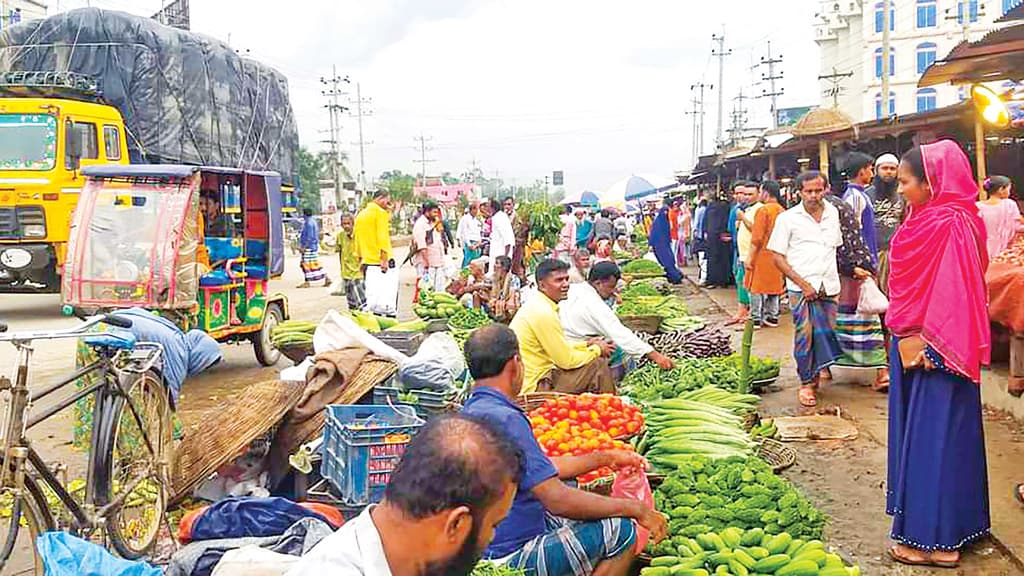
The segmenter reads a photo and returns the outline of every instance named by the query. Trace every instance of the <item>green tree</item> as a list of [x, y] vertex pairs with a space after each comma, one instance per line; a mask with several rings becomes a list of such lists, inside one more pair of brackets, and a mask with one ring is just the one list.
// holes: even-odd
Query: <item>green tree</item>
[[382, 173], [378, 179], [378, 185], [388, 190], [390, 195], [393, 200], [404, 202], [411, 202], [414, 198], [413, 188], [415, 184], [416, 177], [412, 175], [406, 174], [399, 170], [393, 170]]

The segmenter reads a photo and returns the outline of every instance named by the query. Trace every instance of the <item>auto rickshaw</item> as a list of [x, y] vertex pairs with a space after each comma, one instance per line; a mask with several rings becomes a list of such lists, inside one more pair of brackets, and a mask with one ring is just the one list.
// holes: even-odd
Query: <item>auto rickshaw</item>
[[199, 328], [221, 342], [251, 341], [258, 361], [267, 367], [276, 363], [281, 354], [270, 343], [270, 330], [289, 316], [286, 296], [268, 293], [268, 280], [280, 276], [284, 268], [282, 206], [290, 203], [282, 194], [281, 177], [275, 172], [251, 172], [228, 168], [173, 165], [102, 165], [83, 168], [86, 179], [73, 219], [62, 281], [62, 300], [66, 306], [87, 310], [105, 310], [136, 307], [148, 308], [174, 321], [183, 330]]

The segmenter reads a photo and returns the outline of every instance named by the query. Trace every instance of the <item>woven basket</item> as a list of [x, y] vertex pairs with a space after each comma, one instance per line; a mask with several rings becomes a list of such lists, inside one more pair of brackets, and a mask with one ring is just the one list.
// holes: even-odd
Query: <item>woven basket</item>
[[744, 430], [749, 432], [751, 430], [760, 423], [760, 416], [756, 411], [752, 411], [745, 415], [743, 424]]
[[654, 334], [658, 332], [662, 321], [662, 317], [657, 315], [643, 315], [641, 316], [620, 316], [619, 319], [624, 326], [635, 332], [644, 332]]
[[555, 400], [561, 397], [570, 396], [567, 394], [556, 392], [536, 392], [519, 396], [516, 400], [517, 405], [521, 407], [524, 411], [529, 412], [542, 406], [549, 399]]
[[764, 438], [760, 440], [759, 456], [771, 466], [774, 472], [778, 473], [790, 467], [795, 463], [796, 457], [796, 451], [783, 443], [773, 439]]

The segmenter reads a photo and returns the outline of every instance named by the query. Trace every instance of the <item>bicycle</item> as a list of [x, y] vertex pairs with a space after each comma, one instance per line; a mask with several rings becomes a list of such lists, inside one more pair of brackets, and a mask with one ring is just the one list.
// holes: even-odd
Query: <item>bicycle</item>
[[[111, 314], [84, 318], [84, 324], [65, 330], [6, 333], [7, 326], [0, 322], [0, 342], [12, 342], [19, 354], [13, 379], [0, 375], [0, 418], [0, 447], [0, 502], [10, 503], [10, 518], [0, 520], [0, 573], [43, 573], [42, 560], [34, 543], [37, 536], [45, 531], [64, 530], [87, 539], [101, 532], [119, 555], [132, 560], [146, 555], [155, 543], [160, 531], [169, 495], [171, 451], [171, 403], [161, 375], [163, 348], [159, 343], [136, 342], [129, 330], [92, 331], [100, 322], [121, 329], [131, 328], [131, 321]], [[76, 488], [58, 479], [62, 468], [48, 466], [25, 435], [28, 430], [82, 400], [93, 398], [91, 435], [84, 486]], [[97, 359], [60, 381], [34, 390], [29, 390], [29, 368], [34, 341], [79, 338], [96, 353]], [[62, 399], [28, 416], [36, 403], [86, 377], [99, 377]], [[14, 553], [28, 547], [33, 553], [15, 560]]]

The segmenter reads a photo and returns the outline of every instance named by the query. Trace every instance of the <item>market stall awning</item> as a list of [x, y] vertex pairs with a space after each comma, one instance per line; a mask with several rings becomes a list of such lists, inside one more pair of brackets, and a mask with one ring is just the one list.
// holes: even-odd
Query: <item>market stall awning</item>
[[600, 200], [599, 195], [595, 192], [585, 190], [568, 194], [560, 203], [563, 205], [575, 205], [598, 206], [600, 205]]
[[625, 209], [627, 202], [638, 200], [657, 195], [662, 192], [676, 187], [679, 183], [674, 179], [656, 175], [632, 175], [617, 182], [607, 189], [601, 197], [601, 206]]
[[1024, 77], [1024, 25], [1016, 25], [990, 32], [979, 41], [971, 43], [963, 42], [958, 45], [943, 59], [935, 62], [924, 73], [918, 83], [919, 88], [949, 83], [962, 84], [1008, 80], [1017, 81]]

